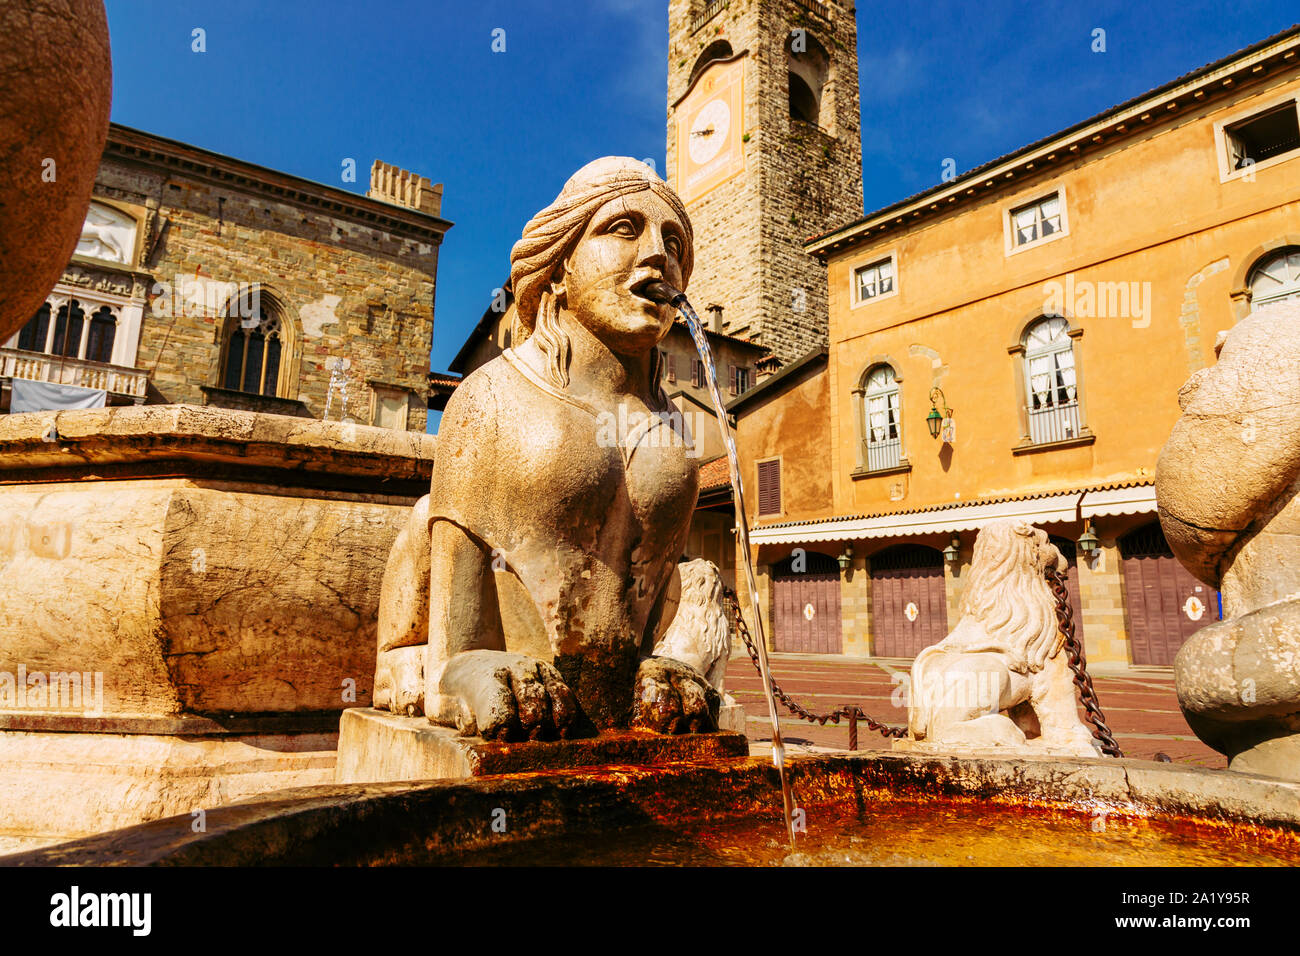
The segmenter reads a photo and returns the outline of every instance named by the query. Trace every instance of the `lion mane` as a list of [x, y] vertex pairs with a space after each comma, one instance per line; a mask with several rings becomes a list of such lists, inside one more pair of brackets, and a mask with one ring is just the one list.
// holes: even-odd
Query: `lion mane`
[[717, 689], [722, 692], [724, 676], [731, 651], [730, 625], [722, 600], [723, 580], [717, 567], [705, 559], [695, 559], [678, 564], [681, 583], [681, 596], [676, 615], [652, 653], [691, 665]]
[[959, 615], [977, 622], [989, 639], [986, 645], [961, 647], [965, 652], [998, 651], [1008, 656], [1010, 669], [1022, 674], [1039, 672], [1057, 654], [1064, 642], [1064, 635], [1059, 632], [1053, 595], [1045, 577], [1046, 568], [1064, 566], [1063, 557], [1044, 532], [1023, 521], [1008, 519], [991, 522], [982, 529], [976, 540], [969, 577], [959, 607]]

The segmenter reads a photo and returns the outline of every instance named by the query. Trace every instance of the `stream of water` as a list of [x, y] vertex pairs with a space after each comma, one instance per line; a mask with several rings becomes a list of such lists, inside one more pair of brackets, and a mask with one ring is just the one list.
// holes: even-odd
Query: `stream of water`
[[701, 322], [683, 293], [660, 281], [655, 297], [676, 307], [686, 321], [705, 370], [707, 384], [717, 417], [728, 459], [731, 485], [733, 490], [737, 533], [744, 564], [752, 614], [753, 630], [759, 658], [763, 688], [767, 702], [772, 734], [772, 758], [780, 778], [787, 834], [792, 848], [795, 844], [793, 795], [787, 771], [776, 700], [772, 690], [766, 643], [751, 552], [742, 478], [735, 443], [719, 388], [715, 363]]

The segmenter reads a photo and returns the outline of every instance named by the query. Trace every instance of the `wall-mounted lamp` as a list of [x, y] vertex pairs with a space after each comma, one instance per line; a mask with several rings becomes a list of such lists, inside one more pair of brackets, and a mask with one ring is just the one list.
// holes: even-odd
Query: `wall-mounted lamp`
[[948, 546], [942, 551], [944, 559], [950, 563], [955, 563], [959, 560], [960, 554], [960, 539], [958, 535], [954, 534]]
[[1099, 550], [1099, 541], [1097, 537], [1094, 533], [1090, 521], [1085, 521], [1085, 527], [1083, 533], [1077, 542], [1077, 546], [1080, 553], [1086, 555], [1091, 555]]
[[846, 572], [851, 563], [853, 555], [853, 550], [851, 544], [846, 544], [844, 551], [837, 559], [841, 572]]
[[[936, 387], [931, 390], [929, 397], [932, 407], [926, 419], [928, 430], [933, 438], [939, 438], [941, 428], [947, 429], [951, 428], [951, 422], [954, 410], [948, 406], [944, 394], [940, 388]], [[943, 413], [939, 411], [939, 406], [943, 406]], [[951, 439], [945, 434], [945, 442]]]

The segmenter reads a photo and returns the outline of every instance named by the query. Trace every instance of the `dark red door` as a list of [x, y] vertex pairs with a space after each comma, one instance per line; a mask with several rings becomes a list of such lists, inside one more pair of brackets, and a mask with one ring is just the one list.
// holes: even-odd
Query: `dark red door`
[[947, 606], [942, 553], [932, 548], [918, 545], [898, 545], [870, 557], [872, 637], [875, 656], [912, 658], [923, 649], [940, 641], [947, 635]]
[[1126, 614], [1134, 664], [1155, 665], [1171, 665], [1178, 650], [1189, 635], [1218, 619], [1218, 592], [1195, 578], [1181, 565], [1169, 547], [1158, 522], [1152, 522], [1119, 539], [1124, 587]]
[[827, 555], [807, 551], [797, 552], [773, 568], [772, 576], [773, 598], [773, 640], [776, 651], [803, 653], [841, 653], [840, 573], [837, 561]]

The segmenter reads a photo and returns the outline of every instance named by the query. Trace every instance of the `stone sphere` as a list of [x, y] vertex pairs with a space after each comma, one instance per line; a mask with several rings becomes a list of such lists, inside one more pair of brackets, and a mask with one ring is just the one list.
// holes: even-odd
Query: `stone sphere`
[[58, 280], [77, 244], [107, 136], [111, 99], [111, 56], [104, 0], [3, 0], [0, 4], [0, 71], [5, 95], [0, 96], [0, 342], [28, 321]]

